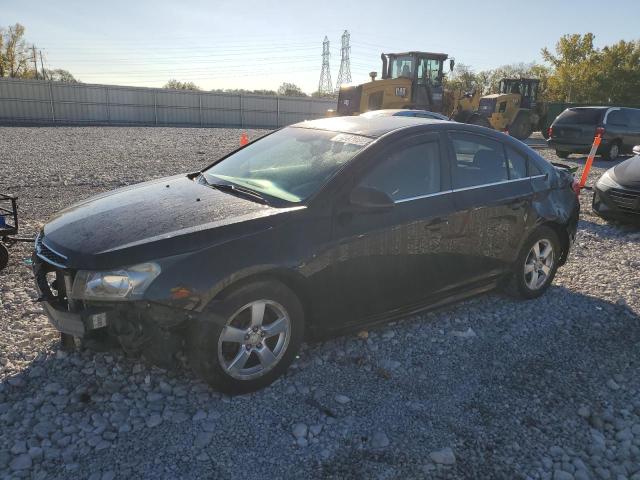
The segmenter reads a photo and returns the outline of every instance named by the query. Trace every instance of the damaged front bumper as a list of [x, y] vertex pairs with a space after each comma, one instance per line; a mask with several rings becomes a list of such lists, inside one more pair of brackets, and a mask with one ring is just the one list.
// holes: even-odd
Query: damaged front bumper
[[80, 339], [89, 346], [97, 342], [111, 343], [115, 340], [128, 353], [145, 355], [151, 362], [167, 368], [173, 366], [176, 355], [182, 348], [188, 323], [197, 314], [189, 310], [144, 300], [109, 302], [89, 302], [70, 299], [67, 294], [73, 282], [74, 272], [46, 262], [35, 255], [33, 261], [36, 287], [40, 296], [40, 301], [52, 325], [61, 333]]

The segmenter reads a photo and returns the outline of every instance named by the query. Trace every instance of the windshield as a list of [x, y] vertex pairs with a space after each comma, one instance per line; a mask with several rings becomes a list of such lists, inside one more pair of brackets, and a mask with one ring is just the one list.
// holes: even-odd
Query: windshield
[[391, 63], [391, 78], [393, 79], [401, 77], [412, 78], [414, 70], [414, 57], [409, 55], [405, 56], [393, 57]]
[[209, 182], [214, 184], [222, 181], [245, 187], [258, 192], [290, 202], [298, 203], [303, 201], [313, 194], [344, 165], [352, 159], [371, 139], [363, 136], [304, 128], [289, 127], [283, 129], [252, 143], [213, 166], [204, 172]]
[[606, 109], [596, 108], [577, 108], [573, 109], [567, 109], [557, 117], [554, 123], [557, 124], [569, 124], [592, 125], [596, 125], [601, 122], [601, 119]]
[[418, 67], [418, 83], [422, 84], [426, 83], [435, 86], [440, 86], [442, 79], [441, 74], [443, 62], [437, 59], [423, 58], [419, 60]]

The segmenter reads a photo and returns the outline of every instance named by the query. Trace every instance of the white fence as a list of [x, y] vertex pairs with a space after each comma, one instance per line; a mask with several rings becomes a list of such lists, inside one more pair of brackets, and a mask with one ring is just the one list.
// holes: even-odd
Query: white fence
[[89, 84], [72, 84], [33, 80], [0, 79], [0, 124], [35, 124], [136, 125], [183, 126], [258, 128], [274, 128], [324, 116], [329, 108], [336, 108], [336, 101], [301, 97], [271, 96], [201, 92]]

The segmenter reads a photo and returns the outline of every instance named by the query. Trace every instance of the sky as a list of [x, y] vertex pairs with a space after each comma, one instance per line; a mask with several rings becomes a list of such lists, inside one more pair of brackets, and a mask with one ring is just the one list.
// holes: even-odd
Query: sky
[[46, 68], [65, 68], [82, 82], [155, 87], [161, 87], [170, 79], [193, 82], [207, 90], [217, 88], [276, 89], [283, 81], [295, 83], [308, 93], [317, 90], [321, 68], [322, 41], [327, 35], [331, 48], [331, 75], [334, 86], [339, 72], [341, 35], [346, 30], [350, 32], [352, 84], [368, 81], [368, 73], [381, 69], [380, 53], [417, 50], [447, 53], [458, 62], [479, 70], [512, 63], [541, 61], [540, 50], [545, 46], [552, 49], [563, 34], [592, 32], [599, 47], [622, 40], [640, 39], [638, 0], [610, 0], [606, 2], [591, 0], [538, 0], [530, 2], [451, 0], [447, 1], [405, 0], [399, 2], [331, 0], [308, 1], [144, 0], [30, 0], [0, 0], [0, 27], [20, 22], [26, 27], [26, 40], [42, 52]]

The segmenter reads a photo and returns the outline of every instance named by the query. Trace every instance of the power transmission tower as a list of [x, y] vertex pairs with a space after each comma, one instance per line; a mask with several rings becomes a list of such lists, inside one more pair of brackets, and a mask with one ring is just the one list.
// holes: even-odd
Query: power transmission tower
[[336, 84], [336, 91], [339, 91], [341, 85], [351, 83], [350, 58], [350, 36], [349, 31], [345, 30], [341, 38], [342, 43], [341, 46], [341, 61], [340, 68]]
[[326, 35], [323, 42], [322, 67], [318, 89], [318, 93], [321, 95], [329, 95], [333, 93], [330, 69], [329, 63], [330, 53], [330, 43]]

